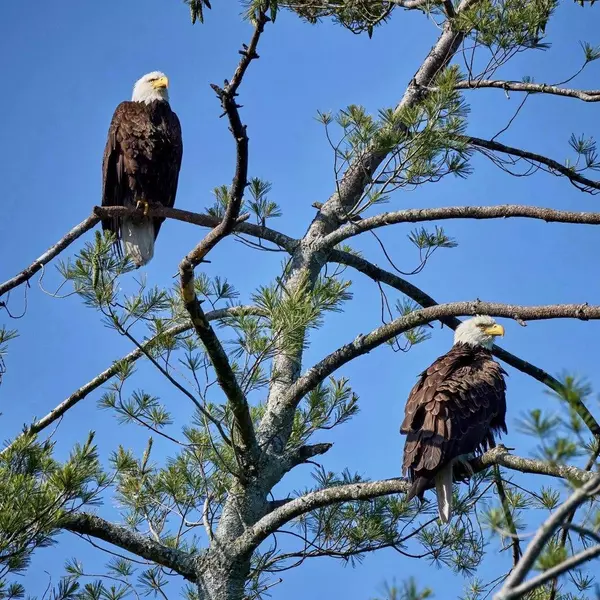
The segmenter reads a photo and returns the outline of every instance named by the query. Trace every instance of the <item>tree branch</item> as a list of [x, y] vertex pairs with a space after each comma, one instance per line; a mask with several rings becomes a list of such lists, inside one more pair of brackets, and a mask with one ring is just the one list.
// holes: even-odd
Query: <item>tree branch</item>
[[[600, 90], [583, 90], [568, 88], [564, 88], [546, 84], [529, 83], [513, 81], [491, 80], [471, 80], [469, 81], [460, 81], [454, 87], [458, 89], [497, 88], [507, 91], [512, 91], [532, 93], [539, 93], [576, 98], [585, 102], [596, 102], [600, 101]], [[437, 88], [429, 88], [432, 91]]]
[[[322, 507], [350, 501], [368, 501], [376, 497], [407, 492], [410, 488], [410, 483], [400, 477], [383, 480], [336, 486], [309, 493], [285, 503], [262, 518], [238, 540], [240, 552], [250, 551], [255, 548], [270, 535], [282, 526], [295, 518]], [[470, 462], [475, 473], [496, 465], [526, 473], [533, 473], [586, 483], [594, 476], [590, 473], [575, 467], [548, 463], [542, 461], [511, 455], [503, 445], [498, 446]]]
[[[133, 215], [139, 212], [137, 208], [95, 206], [91, 215], [76, 226], [30, 265], [14, 277], [0, 284], [0, 296], [28, 281], [49, 262], [85, 233], [91, 229], [103, 219]], [[245, 222], [250, 215], [241, 215], [234, 226], [233, 230], [238, 233], [250, 235], [259, 239], [263, 239], [271, 242], [291, 253], [298, 243], [295, 239], [269, 228]], [[211, 215], [192, 212], [175, 208], [161, 207], [155, 205], [149, 208], [149, 216], [161, 217], [176, 220], [209, 228], [215, 228], [221, 223], [220, 219]]]
[[[406, 295], [425, 308], [439, 306], [435, 300], [419, 288], [400, 277], [376, 266], [362, 258], [353, 254], [332, 249], [329, 254], [329, 260], [336, 263], [346, 265], [356, 269], [375, 281], [384, 283]], [[498, 358], [518, 370], [534, 378], [558, 393], [564, 392], [564, 387], [562, 383], [544, 370], [495, 345], [491, 351]], [[572, 399], [572, 405], [594, 436], [600, 440], [600, 425], [580, 399]], [[454, 316], [439, 318], [439, 321], [453, 330], [460, 325], [460, 321]]]
[[[16, 441], [26, 435], [37, 434], [58, 420], [70, 409], [92, 392], [112, 378], [119, 371], [121, 363], [132, 363], [144, 356], [144, 351], [150, 348], [158, 337], [173, 336], [193, 329], [191, 322], [171, 327], [157, 336], [152, 338], [120, 359], [114, 362], [112, 366], [105, 370], [80, 388], [53, 409], [44, 417], [25, 427], [23, 432], [4, 449], [0, 451], [0, 455], [8, 451]], [[215, 310], [206, 314], [207, 319], [211, 321], [224, 318], [228, 316], [240, 314], [256, 314], [256, 309], [250, 305]]]
[[410, 10], [418, 9], [430, 6], [437, 4], [431, 0], [389, 0], [389, 2], [397, 6], [405, 9]]
[[469, 136], [459, 136], [458, 138], [467, 143], [487, 150], [499, 152], [516, 156], [546, 166], [551, 172], [554, 171], [568, 178], [574, 185], [579, 184], [584, 187], [577, 186], [580, 190], [595, 193], [590, 190], [600, 190], [600, 182], [592, 180], [563, 165], [556, 161], [542, 155], [505, 145], [495, 141]]
[[[481, 88], [498, 88], [506, 91], [517, 92], [527, 92], [531, 94], [551, 94], [557, 96], [566, 96], [572, 98], [576, 98], [585, 102], [600, 102], [600, 90], [580, 90], [572, 88], [564, 88], [544, 83], [526, 83], [522, 81], [501, 81], [493, 79], [477, 79], [469, 81], [460, 81], [453, 87], [458, 90], [475, 90]], [[429, 88], [433, 90], [436, 88]]]
[[551, 222], [596, 225], [600, 225], [600, 213], [565, 211], [547, 208], [523, 205], [498, 205], [496, 206], [464, 206], [418, 209], [409, 209], [384, 213], [360, 220], [347, 223], [321, 240], [320, 247], [332, 247], [346, 239], [363, 232], [394, 224], [453, 219], [473, 219], [526, 218]]
[[600, 491], [600, 474], [592, 475], [588, 473], [589, 480], [572, 494], [544, 523], [538, 530], [518, 564], [508, 576], [499, 592], [494, 596], [494, 600], [509, 600], [513, 598], [519, 598], [532, 589], [591, 558], [600, 554], [600, 545], [591, 548], [546, 571], [540, 575], [522, 584], [524, 579], [543, 550], [546, 543], [561, 525], [571, 512]]
[[94, 227], [100, 221], [100, 217], [95, 214], [92, 214], [79, 224], [72, 229], [62, 238], [57, 243], [52, 246], [30, 265], [14, 277], [0, 284], [0, 297], [10, 290], [27, 281], [44, 266], [82, 235]]
[[220, 386], [226, 395], [234, 417], [233, 434], [238, 435], [236, 440], [242, 455], [250, 457], [250, 464], [256, 464], [260, 453], [246, 396], [240, 386], [229, 362], [227, 355], [214, 331], [211, 327], [196, 295], [194, 284], [194, 268], [202, 262], [212, 248], [233, 231], [239, 216], [245, 188], [248, 184], [248, 137], [238, 111], [239, 106], [236, 101], [237, 91], [250, 62], [258, 57], [256, 50], [261, 35], [268, 19], [262, 12], [257, 18], [254, 32], [249, 46], [241, 51], [242, 57], [230, 83], [226, 81], [223, 89], [215, 85], [211, 85], [221, 102], [222, 107], [229, 120], [230, 128], [236, 144], [236, 167], [224, 216], [219, 224], [207, 234], [204, 238], [181, 262], [179, 266], [181, 295], [185, 307], [189, 314], [196, 333], [202, 341], [211, 360]]
[[356, 339], [333, 352], [311, 368], [294, 383], [288, 391], [283, 401], [286, 405], [295, 406], [312, 389], [321, 381], [339, 368], [357, 357], [367, 353], [398, 335], [416, 327], [450, 316], [483, 314], [523, 321], [563, 318], [573, 318], [583, 320], [600, 319], [600, 306], [568, 304], [557, 305], [523, 306], [484, 302], [477, 300], [472, 302], [454, 302], [414, 311], [407, 315], [398, 318], [372, 331], [366, 335], [358, 335]]
[[62, 517], [58, 524], [60, 528], [79, 534], [91, 536], [119, 547], [138, 556], [168, 568], [178, 573], [191, 582], [195, 582], [197, 578], [195, 561], [192, 555], [176, 549], [165, 546], [146, 536], [119, 525], [114, 524], [99, 517], [88, 513], [74, 513]]

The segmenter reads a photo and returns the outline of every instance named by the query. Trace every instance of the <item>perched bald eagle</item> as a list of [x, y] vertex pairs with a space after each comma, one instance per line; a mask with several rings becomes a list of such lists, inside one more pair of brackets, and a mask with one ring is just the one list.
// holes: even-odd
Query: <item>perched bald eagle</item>
[[124, 249], [138, 267], [145, 265], [153, 258], [155, 240], [164, 219], [147, 217], [149, 205], [155, 204], [170, 207], [174, 206], [183, 151], [181, 129], [178, 117], [171, 109], [169, 104], [167, 76], [160, 72], [153, 72], [143, 76], [135, 84], [131, 101], [124, 101], [116, 107], [110, 126], [103, 161], [103, 181], [102, 206], [144, 207], [143, 213], [132, 217], [107, 219], [102, 221], [103, 230], [109, 230], [117, 236], [117, 253], [123, 254], [122, 241]]
[[504, 335], [504, 328], [488, 316], [477, 316], [464, 322], [456, 329], [453, 347], [424, 371], [410, 393], [405, 408], [405, 417], [399, 432], [407, 436], [404, 450], [403, 473], [409, 476], [412, 486], [407, 496], [408, 501], [416, 496], [422, 500], [424, 491], [434, 483], [436, 488], [439, 517], [443, 523], [448, 523], [452, 513], [453, 464], [464, 463], [467, 454], [484, 451], [495, 444], [494, 433], [501, 431], [506, 432], [505, 416], [506, 410], [504, 370], [492, 357], [491, 349], [495, 337]]

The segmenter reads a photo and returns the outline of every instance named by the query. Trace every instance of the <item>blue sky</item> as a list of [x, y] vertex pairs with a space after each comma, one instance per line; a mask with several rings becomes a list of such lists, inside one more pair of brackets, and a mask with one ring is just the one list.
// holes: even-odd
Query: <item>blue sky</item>
[[[211, 189], [230, 182], [234, 167], [234, 146], [210, 84], [230, 77], [239, 58], [237, 49], [250, 38], [251, 28], [241, 20], [239, 3], [215, 1], [204, 26], [191, 27], [186, 6], [174, 0], [140, 0], [92, 2], [65, 0], [59, 3], [1, 3], [3, 92], [0, 96], [4, 143], [0, 145], [4, 217], [0, 222], [0, 280], [12, 276], [84, 218], [100, 200], [100, 167], [109, 122], [116, 104], [129, 98], [134, 81], [144, 73], [160, 68], [171, 79], [171, 103], [183, 126], [184, 155], [176, 206], [198, 212], [213, 203]], [[272, 196], [285, 213], [272, 225], [292, 236], [301, 236], [315, 212], [312, 203], [325, 200], [333, 190], [332, 154], [314, 114], [360, 103], [372, 112], [395, 104], [437, 36], [436, 27], [419, 13], [399, 13], [370, 40], [327, 23], [312, 27], [283, 12], [268, 28], [239, 94], [250, 139], [250, 174], [273, 182]], [[456, 249], [437, 251], [426, 270], [410, 279], [440, 302], [478, 298], [520, 304], [597, 301], [600, 293], [597, 259], [597, 230], [587, 227], [510, 220], [481, 222], [451, 221], [442, 225], [460, 243]], [[2, 438], [7, 439], [33, 418], [44, 414], [131, 347], [102, 325], [98, 316], [76, 298], [56, 299], [44, 294], [35, 277], [27, 294], [27, 313], [16, 322], [1, 313], [0, 322], [19, 329], [20, 338], [11, 344], [7, 374], [0, 389]], [[327, 469], [339, 471], [346, 467], [372, 479], [399, 475], [403, 441], [398, 434], [405, 399], [418, 373], [451, 345], [451, 331], [435, 327], [431, 341], [401, 355], [382, 348], [341, 369], [361, 398], [361, 413], [352, 422], [318, 439], [336, 442], [322, 462]], [[450, 205], [520, 203], [583, 211], [597, 210], [598, 199], [575, 190], [566, 181], [544, 174], [515, 180], [481, 158], [474, 158], [475, 173], [466, 180], [449, 180], [394, 195], [389, 209]], [[360, 600], [373, 596], [383, 580], [413, 575], [437, 589], [437, 598], [456, 597], [464, 582], [461, 577], [382, 551], [354, 570], [327, 559], [316, 559], [284, 575], [285, 582], [272, 590], [273, 598], [342, 597]], [[555, 374], [564, 369], [589, 377], [597, 389], [598, 323], [558, 321], [531, 323], [526, 329], [507, 321], [504, 347]], [[502, 141], [563, 160], [570, 156], [567, 141], [571, 133], [599, 136], [597, 105], [559, 98], [532, 96]], [[555, 82], [568, 78], [582, 63], [579, 39], [598, 44], [599, 9], [564, 3], [548, 27], [552, 51], [524, 53], [496, 75], [515, 80], [530, 74], [537, 81]], [[312, 335], [305, 368], [341, 344], [379, 325], [379, 290], [359, 274], [348, 271], [354, 297], [344, 313], [328, 317], [326, 328]], [[71, 410], [59, 428], [59, 456], [94, 428], [103, 455], [124, 439], [135, 448], [143, 446], [146, 434], [132, 428], [116, 428], [112, 417], [96, 408], [99, 391]], [[281, 255], [255, 253], [250, 264], [245, 247], [229, 239], [213, 252], [207, 273], [225, 275], [247, 300], [252, 290], [277, 276]], [[204, 232], [184, 223], [168, 222], [162, 227], [155, 258], [145, 270], [149, 284], [170, 286], [180, 258], [194, 246]], [[472, 110], [468, 133], [486, 138], [504, 126], [523, 97], [494, 90], [467, 93]], [[507, 444], [527, 454], [529, 442], [514, 432], [514, 421], [523, 409], [549, 403], [540, 384], [510, 369]], [[99, 555], [66, 533], [57, 549], [42, 551], [27, 581], [30, 593], [46, 588], [48, 570], [56, 581], [63, 560], [74, 555], [93, 566]], [[160, 396], [183, 421], [190, 409], [150, 368], [140, 367], [137, 384]], [[417, 265], [418, 257], [405, 238], [411, 227], [398, 225], [383, 234], [388, 249], [405, 271]], [[310, 467], [302, 467], [283, 482], [282, 491], [311, 485]], [[367, 235], [355, 244], [374, 262], [387, 267], [382, 253]], [[600, 67], [593, 63], [572, 85], [597, 89]], [[23, 286], [10, 295], [10, 311], [20, 315], [25, 304]], [[60, 278], [50, 265], [41, 284], [45, 290], [54, 290]], [[69, 256], [82, 246], [83, 240], [69, 249]], [[598, 404], [589, 408], [600, 418]], [[102, 514], [115, 515], [109, 505]]]

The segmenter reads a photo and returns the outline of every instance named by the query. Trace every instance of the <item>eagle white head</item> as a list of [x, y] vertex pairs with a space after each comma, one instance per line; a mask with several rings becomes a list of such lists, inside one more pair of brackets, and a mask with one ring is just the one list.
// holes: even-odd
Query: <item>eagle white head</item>
[[169, 101], [168, 86], [169, 82], [167, 76], [163, 73], [158, 71], [154, 71], [143, 76], [135, 83], [132, 96], [132, 101], [137, 102], [143, 102], [148, 104], [154, 101]]
[[491, 350], [495, 337], [504, 335], [504, 330], [503, 326], [499, 324], [490, 316], [480, 315], [462, 322], [455, 331], [454, 344], [460, 343], [475, 346], [481, 346]]

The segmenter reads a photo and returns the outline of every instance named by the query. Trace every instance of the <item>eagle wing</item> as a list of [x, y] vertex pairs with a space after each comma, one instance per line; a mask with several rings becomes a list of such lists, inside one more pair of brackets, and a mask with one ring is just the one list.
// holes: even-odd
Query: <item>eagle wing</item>
[[[166, 103], [155, 103], [150, 107], [142, 103], [129, 101], [124, 101], [117, 106], [110, 125], [103, 160], [103, 179], [102, 206], [132, 206], [138, 197], [170, 207], [174, 207], [183, 152], [182, 134], [179, 119]], [[103, 229], [111, 231], [120, 239], [120, 218], [102, 220]], [[155, 218], [155, 239], [165, 218]]]
[[[163, 205], [172, 208], [174, 207], [178, 184], [179, 174], [182, 161], [183, 151], [182, 135], [180, 122], [175, 112], [169, 109], [166, 113], [165, 118], [167, 129], [167, 139], [160, 152], [161, 156], [156, 158], [164, 164], [164, 190], [159, 199]], [[165, 218], [154, 218], [155, 230], [155, 239]]]
[[[102, 174], [103, 178], [102, 199], [102, 206], [125, 206], [132, 202], [134, 191], [130, 183], [128, 173], [134, 176], [136, 171], [136, 167], [131, 150], [131, 143], [127, 144], [127, 140], [132, 140], [135, 132], [140, 130], [140, 120], [143, 115], [143, 104], [126, 101], [119, 104], [115, 110], [109, 129], [108, 136], [103, 158]], [[102, 220], [103, 230], [113, 232], [118, 240], [120, 236], [120, 219], [116, 218]]]
[[405, 417], [400, 432], [407, 435], [404, 451], [403, 471], [408, 473], [413, 481], [423, 478], [420, 487], [433, 478], [436, 473], [453, 459], [461, 455], [485, 449], [493, 440], [493, 430], [506, 430], [504, 419], [506, 410], [504, 371], [491, 357], [490, 352], [463, 346], [454, 346], [448, 353], [438, 359], [422, 374], [410, 393], [405, 408]]

